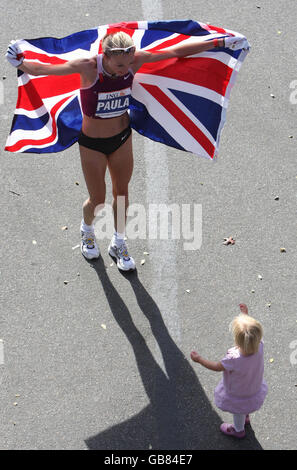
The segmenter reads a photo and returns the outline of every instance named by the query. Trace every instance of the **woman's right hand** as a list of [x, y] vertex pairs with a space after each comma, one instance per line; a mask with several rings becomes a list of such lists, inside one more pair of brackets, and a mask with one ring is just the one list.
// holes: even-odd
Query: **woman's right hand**
[[17, 67], [21, 65], [24, 59], [24, 56], [19, 47], [17, 44], [17, 41], [12, 40], [14, 41], [11, 41], [6, 53], [6, 58], [11, 65], [15, 67]]

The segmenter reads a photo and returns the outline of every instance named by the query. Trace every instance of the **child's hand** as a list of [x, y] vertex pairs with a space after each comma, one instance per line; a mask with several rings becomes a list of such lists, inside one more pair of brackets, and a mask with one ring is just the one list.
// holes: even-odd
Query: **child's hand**
[[192, 351], [190, 355], [192, 360], [195, 362], [199, 362], [200, 357], [197, 352], [193, 351]]
[[248, 314], [248, 307], [246, 306], [247, 305], [242, 303], [240, 304], [239, 305], [241, 313], [249, 315]]

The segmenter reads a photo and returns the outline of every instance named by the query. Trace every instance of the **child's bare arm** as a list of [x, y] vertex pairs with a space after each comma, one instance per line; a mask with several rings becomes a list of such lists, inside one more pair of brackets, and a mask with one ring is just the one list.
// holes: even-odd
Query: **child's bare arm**
[[199, 363], [203, 366], [210, 370], [215, 371], [220, 371], [220, 372], [225, 370], [221, 362], [211, 361], [208, 360], [203, 358], [194, 351], [192, 351], [191, 354], [191, 359], [195, 362]]
[[246, 306], [247, 305], [242, 303], [240, 304], [239, 305], [241, 313], [249, 315], [248, 314], [248, 307]]

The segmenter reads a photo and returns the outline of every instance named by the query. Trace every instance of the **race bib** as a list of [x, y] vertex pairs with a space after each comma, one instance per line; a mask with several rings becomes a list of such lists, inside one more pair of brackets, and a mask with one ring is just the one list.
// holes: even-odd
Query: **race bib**
[[129, 109], [130, 98], [131, 94], [131, 88], [127, 88], [118, 91], [102, 92], [98, 92], [98, 98], [97, 107], [95, 115], [101, 117], [114, 117], [122, 114]]

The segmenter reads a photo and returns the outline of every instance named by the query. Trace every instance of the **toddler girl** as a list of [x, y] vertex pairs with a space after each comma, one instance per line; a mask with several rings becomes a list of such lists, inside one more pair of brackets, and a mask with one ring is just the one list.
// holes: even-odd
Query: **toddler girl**
[[223, 378], [216, 388], [214, 393], [216, 405], [223, 411], [231, 412], [233, 415], [233, 424], [223, 423], [220, 428], [224, 434], [238, 438], [245, 438], [245, 424], [249, 424], [249, 414], [259, 409], [262, 405], [267, 393], [267, 385], [263, 379], [264, 367], [263, 348], [262, 335], [263, 333], [261, 324], [256, 320], [248, 315], [248, 307], [244, 304], [240, 304], [240, 309], [242, 313], [233, 320], [231, 324], [231, 328], [234, 338], [236, 346], [228, 350], [227, 355], [219, 362], [214, 362], [203, 358], [194, 351], [191, 354], [191, 359], [209, 369], [215, 371], [223, 371]]

